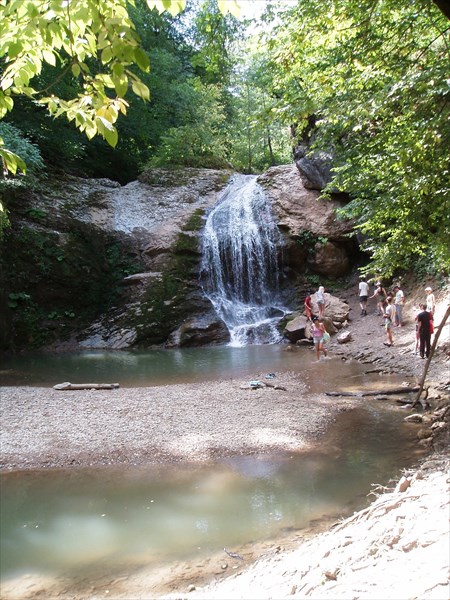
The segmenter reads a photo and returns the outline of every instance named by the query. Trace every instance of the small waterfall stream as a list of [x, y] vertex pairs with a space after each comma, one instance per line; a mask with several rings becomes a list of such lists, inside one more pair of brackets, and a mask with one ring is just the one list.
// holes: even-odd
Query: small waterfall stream
[[230, 345], [235, 346], [278, 342], [281, 337], [275, 326], [286, 311], [280, 299], [279, 286], [280, 281], [279, 252], [282, 245], [282, 238], [273, 218], [271, 207], [262, 187], [256, 182], [256, 176], [236, 175], [224, 191], [217, 204], [208, 216], [203, 235], [201, 274], [205, 294], [212, 303], [216, 312], [229, 328], [231, 338]]

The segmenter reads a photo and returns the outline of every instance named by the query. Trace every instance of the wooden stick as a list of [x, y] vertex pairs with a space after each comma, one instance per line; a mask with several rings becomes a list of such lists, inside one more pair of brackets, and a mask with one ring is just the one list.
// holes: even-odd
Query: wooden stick
[[373, 390], [369, 391], [351, 392], [325, 392], [325, 395], [332, 396], [350, 396], [354, 397], [373, 396], [385, 394], [386, 395], [391, 395], [409, 393], [418, 391], [420, 387], [398, 387], [400, 388]]
[[73, 384], [69, 382], [65, 382], [63, 383], [54, 385], [53, 388], [57, 390], [61, 390], [65, 391], [70, 390], [99, 389], [116, 389], [120, 387], [118, 383], [93, 383]]

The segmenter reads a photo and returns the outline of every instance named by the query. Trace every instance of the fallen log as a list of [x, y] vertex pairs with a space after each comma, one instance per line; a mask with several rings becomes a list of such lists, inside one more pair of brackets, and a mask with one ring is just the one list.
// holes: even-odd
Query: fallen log
[[362, 397], [368, 396], [387, 395], [392, 395], [410, 393], [419, 391], [419, 387], [400, 387], [398, 388], [384, 389], [367, 391], [353, 392], [325, 392], [325, 395], [337, 397], [341, 396]]
[[120, 387], [118, 383], [91, 383], [73, 384], [69, 382], [65, 382], [63, 383], [54, 385], [53, 389], [65, 391], [72, 390], [78, 390], [93, 389], [97, 390], [100, 389], [116, 389]]
[[287, 390], [285, 387], [278, 384], [274, 384], [266, 382], [263, 382], [266, 387], [268, 387], [272, 388], [276, 390], [280, 390], [287, 391]]

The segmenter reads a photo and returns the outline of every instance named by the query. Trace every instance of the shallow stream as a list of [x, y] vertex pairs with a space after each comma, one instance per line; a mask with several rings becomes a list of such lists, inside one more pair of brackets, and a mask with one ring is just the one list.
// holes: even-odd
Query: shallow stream
[[[0, 475], [1, 491], [1, 577], [3, 582], [26, 575], [33, 577], [50, 576], [78, 579], [85, 573], [95, 582], [95, 573], [110, 574], [185, 560], [197, 560], [228, 549], [240, 552], [248, 544], [277, 539], [288, 531], [301, 530], [316, 520], [346, 514], [365, 505], [372, 484], [385, 484], [390, 477], [398, 477], [401, 468], [411, 464], [418, 458], [414, 448], [414, 429], [403, 421], [404, 412], [389, 403], [363, 399], [359, 409], [341, 415], [317, 448], [304, 454], [284, 453], [273, 455], [235, 456], [215, 463], [129, 467], [113, 467], [4, 473]], [[400, 382], [399, 378], [367, 374], [357, 362], [344, 363], [338, 358], [318, 363], [310, 349], [289, 353], [279, 346], [250, 346], [242, 348], [222, 348], [190, 350], [112, 353], [94, 352], [72, 355], [22, 358], [3, 366], [1, 381], [10, 385], [47, 385], [65, 381], [119, 381], [123, 386], [154, 385], [236, 377], [251, 379], [265, 372], [301, 370], [311, 392]]]

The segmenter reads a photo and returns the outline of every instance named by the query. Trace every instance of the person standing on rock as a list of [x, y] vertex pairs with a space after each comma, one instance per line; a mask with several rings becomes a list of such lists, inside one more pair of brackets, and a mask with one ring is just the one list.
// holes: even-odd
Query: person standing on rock
[[362, 276], [358, 288], [360, 308], [361, 308], [361, 316], [367, 316], [367, 302], [369, 295], [369, 285]]
[[402, 318], [402, 314], [405, 297], [403, 292], [398, 285], [394, 286], [395, 300], [395, 326], [402, 327], [403, 323]]
[[321, 285], [316, 293], [316, 299], [318, 306], [319, 312], [318, 316], [320, 320], [322, 318], [324, 314], [325, 304], [325, 296], [324, 298], [325, 288]]
[[312, 301], [310, 292], [308, 290], [304, 303], [304, 308], [305, 314], [308, 320], [312, 320]]
[[377, 306], [377, 315], [381, 316], [384, 315], [385, 309], [385, 303], [387, 296], [386, 291], [382, 285], [380, 281], [376, 283], [376, 288], [374, 294], [369, 298], [376, 298]]
[[396, 313], [396, 309], [391, 296], [388, 296], [386, 300], [386, 306], [384, 314], [384, 323], [386, 334], [386, 342], [383, 344], [389, 347], [393, 345], [393, 337], [392, 332], [394, 325]]
[[434, 295], [431, 287], [429, 286], [425, 288], [425, 292], [427, 293], [426, 300], [426, 309], [434, 318], [435, 304], [436, 304]]
[[419, 340], [419, 352], [422, 359], [429, 357], [431, 341], [431, 325], [432, 317], [431, 313], [426, 310], [425, 304], [420, 304], [421, 311], [417, 316], [417, 320]]

